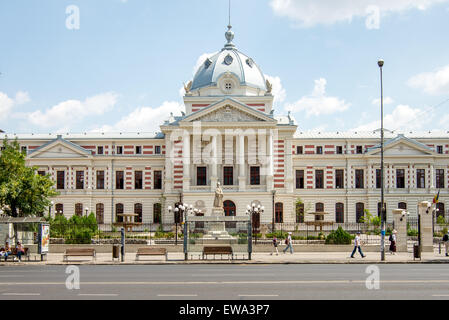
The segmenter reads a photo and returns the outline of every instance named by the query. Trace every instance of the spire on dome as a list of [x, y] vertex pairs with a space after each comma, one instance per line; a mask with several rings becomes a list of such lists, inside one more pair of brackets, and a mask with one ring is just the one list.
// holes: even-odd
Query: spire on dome
[[225, 45], [225, 49], [231, 49], [235, 48], [235, 46], [232, 42], [234, 38], [235, 34], [234, 33], [231, 29], [232, 29], [231, 20], [231, 0], [229, 0], [229, 17], [228, 30], [225, 34], [226, 40], [227, 40], [227, 44]]

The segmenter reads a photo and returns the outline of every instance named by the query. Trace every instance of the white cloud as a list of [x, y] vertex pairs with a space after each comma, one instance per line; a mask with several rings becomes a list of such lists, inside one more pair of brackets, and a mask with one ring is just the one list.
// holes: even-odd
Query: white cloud
[[68, 100], [60, 103], [44, 111], [39, 110], [34, 112], [25, 114], [26, 119], [32, 124], [39, 127], [50, 128], [64, 126], [65, 128], [69, 128], [74, 124], [88, 117], [101, 115], [112, 109], [116, 105], [118, 97], [117, 93], [109, 92], [90, 97], [84, 101], [74, 100]]
[[[407, 105], [398, 105], [391, 114], [384, 115], [384, 128], [391, 130], [402, 130], [406, 131], [415, 130], [421, 130], [426, 129], [431, 127], [432, 119], [434, 118], [432, 109], [427, 110], [423, 110], [418, 108], [413, 108]], [[351, 130], [356, 131], [370, 131], [379, 129], [381, 126], [380, 119], [367, 123], [363, 124]]]
[[12, 109], [14, 105], [14, 100], [8, 97], [5, 93], [1, 92], [0, 93], [0, 120], [4, 120], [5, 119], [9, 116]]
[[266, 79], [267, 80], [272, 84], [273, 88], [272, 93], [274, 97], [274, 104], [275, 106], [285, 101], [287, 95], [286, 92], [285, 88], [283, 88], [280, 77], [274, 76], [264, 75]]
[[[383, 101], [384, 105], [388, 105], [393, 103], [395, 101], [390, 97], [384, 97]], [[376, 106], [379, 106], [381, 102], [381, 99], [379, 98], [372, 100], [372, 104]]]
[[432, 72], [422, 73], [414, 76], [408, 80], [407, 84], [414, 88], [420, 89], [427, 93], [432, 95], [445, 94], [449, 94], [449, 65]]
[[170, 102], [166, 101], [161, 106], [156, 108], [146, 107], [139, 107], [128, 115], [124, 117], [115, 124], [113, 125], [106, 125], [100, 128], [94, 129], [93, 132], [152, 132], [160, 130], [159, 126], [163, 124], [164, 121], [168, 119], [172, 112], [175, 116], [180, 114], [181, 110], [183, 110], [183, 105], [177, 102]]
[[345, 102], [337, 97], [328, 97], [326, 94], [326, 87], [327, 81], [323, 78], [318, 79], [320, 80], [315, 80], [315, 86], [312, 94], [307, 96], [303, 97], [295, 103], [286, 105], [286, 110], [294, 112], [305, 111], [307, 116], [308, 117], [313, 116], [328, 115], [336, 113], [345, 111], [349, 108], [351, 104]]
[[26, 103], [30, 102], [30, 100], [28, 92], [20, 91], [16, 93], [15, 99], [15, 103], [18, 105], [26, 104]]
[[414, 9], [425, 10], [435, 4], [447, 2], [449, 0], [352, 0], [277, 0], [271, 0], [270, 5], [276, 15], [287, 17], [293, 21], [300, 27], [312, 27], [319, 24], [329, 25], [340, 22], [350, 22], [355, 18], [366, 18], [366, 27], [369, 29], [378, 29], [380, 16], [390, 13], [399, 13], [406, 10]]

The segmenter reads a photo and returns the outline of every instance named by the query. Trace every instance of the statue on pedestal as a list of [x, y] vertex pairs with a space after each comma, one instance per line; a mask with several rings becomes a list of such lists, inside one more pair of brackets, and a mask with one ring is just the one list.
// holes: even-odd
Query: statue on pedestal
[[218, 208], [222, 209], [223, 207], [223, 191], [221, 187], [220, 182], [217, 182], [217, 187], [215, 193], [214, 205], [214, 209]]

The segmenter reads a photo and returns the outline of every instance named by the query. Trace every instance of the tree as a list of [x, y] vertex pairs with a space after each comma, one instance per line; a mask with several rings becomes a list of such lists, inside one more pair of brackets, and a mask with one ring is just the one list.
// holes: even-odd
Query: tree
[[37, 173], [37, 167], [26, 167], [26, 154], [20, 150], [20, 146], [17, 140], [10, 143], [5, 139], [3, 143], [3, 150], [0, 156], [0, 206], [6, 214], [13, 217], [24, 216], [42, 216], [43, 214], [50, 205], [50, 198], [59, 194], [53, 189], [54, 183], [49, 176], [42, 176]]

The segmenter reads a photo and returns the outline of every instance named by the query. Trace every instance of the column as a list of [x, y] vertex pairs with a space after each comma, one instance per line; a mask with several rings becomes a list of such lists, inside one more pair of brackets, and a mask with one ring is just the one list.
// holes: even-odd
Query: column
[[184, 192], [188, 192], [190, 189], [191, 182], [190, 173], [190, 163], [191, 165], [190, 156], [190, 141], [191, 137], [189, 132], [189, 134], [184, 135], [183, 140], [183, 188]]
[[396, 236], [397, 240], [396, 246], [397, 248], [397, 252], [407, 252], [407, 216], [404, 210], [400, 209], [394, 209], [393, 212], [394, 224], [394, 228], [397, 232]]
[[269, 130], [271, 131], [267, 137], [267, 142], [268, 146], [267, 151], [267, 164], [268, 168], [267, 173], [267, 183], [266, 181], [267, 187], [267, 191], [271, 191], [274, 189], [274, 185], [273, 181], [274, 177], [274, 153], [273, 134], [273, 130]]
[[218, 180], [218, 169], [217, 171], [218, 165], [218, 154], [217, 135], [214, 134], [212, 137], [212, 151], [211, 172], [211, 191], [213, 191], [216, 189]]
[[430, 180], [431, 178], [430, 184], [430, 188], [433, 189], [435, 188], [435, 171], [433, 163], [430, 167]]
[[433, 252], [433, 242], [432, 219], [432, 208], [430, 202], [425, 201], [420, 203], [418, 209], [420, 214], [421, 236], [421, 240], [422, 252]]
[[166, 149], [165, 170], [165, 174], [164, 178], [165, 178], [164, 184], [166, 193], [170, 193], [172, 191], [173, 183], [173, 164], [174, 158], [173, 145], [171, 139], [171, 132], [170, 134], [166, 136]]
[[245, 166], [246, 168], [245, 159], [245, 137], [242, 135], [239, 136], [238, 149], [238, 154], [239, 174], [239, 179], [238, 177], [239, 183], [239, 190], [241, 191], [245, 191], [246, 187], [246, 183]]

